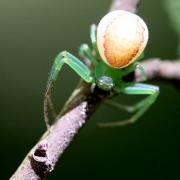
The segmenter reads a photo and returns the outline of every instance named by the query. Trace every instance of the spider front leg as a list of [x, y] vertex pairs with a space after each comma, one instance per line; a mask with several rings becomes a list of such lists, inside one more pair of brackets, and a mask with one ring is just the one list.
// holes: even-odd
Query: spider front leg
[[[128, 86], [122, 89], [122, 92], [129, 95], [149, 95], [148, 97], [131, 107], [131, 111], [136, 111], [136, 113], [131, 117], [127, 120], [120, 121], [116, 122], [104, 123], [99, 123], [98, 125], [102, 127], [112, 127], [121, 126], [134, 123], [135, 122], [143, 115], [156, 100], [156, 99], [158, 96], [159, 92], [159, 88], [156, 86], [143, 84], [141, 83], [135, 83], [134, 85], [130, 86]], [[118, 106], [121, 108], [122, 108], [122, 106]]]
[[94, 80], [93, 79], [91, 76], [91, 72], [87, 66], [83, 64], [80, 60], [73, 55], [66, 51], [62, 51], [64, 52], [59, 53], [57, 57], [55, 58], [54, 63], [50, 72], [48, 80], [45, 94], [44, 99], [44, 116], [46, 125], [49, 130], [49, 121], [48, 114], [50, 106], [49, 107], [49, 102], [51, 94], [54, 84], [58, 77], [58, 75], [63, 65], [66, 64], [72, 68], [82, 79], [88, 83], [90, 83]]

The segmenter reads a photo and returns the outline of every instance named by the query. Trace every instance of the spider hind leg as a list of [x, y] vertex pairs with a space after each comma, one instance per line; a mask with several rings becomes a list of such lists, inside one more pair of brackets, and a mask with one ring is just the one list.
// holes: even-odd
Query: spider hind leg
[[[132, 86], [128, 86], [123, 89], [122, 92], [129, 95], [150, 95], [144, 99], [133, 106], [131, 106], [131, 111], [135, 112], [129, 119], [120, 121], [103, 123], [104, 122], [97, 124], [101, 127], [113, 127], [122, 126], [126, 125], [131, 124], [137, 121], [149, 108], [156, 100], [158, 96], [159, 92], [159, 88], [156, 86], [143, 84], [141, 83], [136, 83]], [[124, 108], [126, 111], [126, 107], [119, 106], [119, 108]], [[118, 108], [117, 104], [116, 105]]]

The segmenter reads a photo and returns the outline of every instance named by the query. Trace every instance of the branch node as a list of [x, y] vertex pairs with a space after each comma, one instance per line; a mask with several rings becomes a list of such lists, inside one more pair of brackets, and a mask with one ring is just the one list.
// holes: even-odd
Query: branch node
[[53, 161], [52, 163], [48, 157], [47, 151], [48, 149], [48, 143], [46, 139], [45, 139], [43, 140], [37, 144], [37, 146], [34, 152], [30, 158], [31, 167], [40, 178], [41, 179], [46, 176], [52, 171], [54, 166], [53, 165]]

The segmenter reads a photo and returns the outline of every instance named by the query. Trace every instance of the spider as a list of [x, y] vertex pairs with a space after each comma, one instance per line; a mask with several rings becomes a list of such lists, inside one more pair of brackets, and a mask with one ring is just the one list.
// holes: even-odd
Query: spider
[[92, 92], [94, 85], [103, 90], [118, 94], [121, 93], [129, 95], [148, 95], [146, 98], [132, 106], [125, 106], [108, 99], [105, 102], [119, 109], [122, 109], [133, 114], [128, 120], [102, 123], [99, 125], [106, 127], [110, 127], [119, 126], [132, 123], [138, 120], [155, 101], [159, 93], [159, 89], [157, 86], [133, 82], [127, 82], [122, 79], [139, 68], [144, 78], [145, 76], [144, 71], [138, 62], [143, 52], [148, 40], [148, 30], [146, 25], [142, 19], [138, 16], [129, 12], [120, 10], [109, 13], [103, 17], [98, 26], [92, 25], [90, 29], [90, 36], [92, 44], [92, 48], [85, 44], [81, 44], [79, 51], [80, 58], [85, 58], [91, 61], [91, 69], [79, 59], [67, 51], [63, 51], [58, 54], [55, 59], [48, 79], [47, 86], [44, 98], [44, 116], [47, 127], [49, 127], [48, 112], [48, 108], [50, 101], [51, 92], [54, 84], [64, 64], [67, 64], [73, 70], [87, 83], [92, 83]]

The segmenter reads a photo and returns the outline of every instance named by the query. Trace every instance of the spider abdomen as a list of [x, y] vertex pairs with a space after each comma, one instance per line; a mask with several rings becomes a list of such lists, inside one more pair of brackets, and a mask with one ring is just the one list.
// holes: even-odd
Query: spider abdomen
[[114, 68], [123, 68], [134, 62], [144, 49], [147, 43], [148, 39], [148, 30], [146, 25], [142, 19], [138, 16], [129, 12], [121, 10], [117, 10], [119, 11], [114, 11], [110, 13], [103, 17], [98, 26], [97, 31], [97, 44], [99, 52], [102, 58], [105, 62], [105, 63]]

